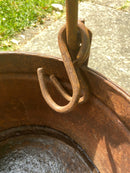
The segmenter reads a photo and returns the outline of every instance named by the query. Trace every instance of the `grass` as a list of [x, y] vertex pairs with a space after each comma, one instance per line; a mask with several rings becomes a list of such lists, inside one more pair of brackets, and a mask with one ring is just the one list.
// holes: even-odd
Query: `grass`
[[64, 4], [65, 0], [0, 0], [0, 50], [4, 50], [8, 49], [11, 45], [10, 46], [9, 40], [17, 33], [23, 30], [27, 27], [31, 26], [33, 24], [38, 22], [42, 24], [43, 23], [43, 19], [48, 13], [52, 13], [53, 10], [51, 4], [53, 3]]
[[[53, 10], [51, 4], [53, 3], [64, 4], [65, 2], [65, 0], [0, 0], [0, 50], [10, 50], [12, 47], [11, 38], [15, 35], [28, 27], [29, 27], [35, 24], [36, 23], [40, 23], [40, 24], [44, 23], [44, 19], [47, 15], [48, 13], [52, 13]], [[130, 0], [126, 0], [126, 2], [118, 9], [124, 9], [128, 8], [130, 4]], [[83, 0], [79, 0], [81, 1]]]
[[117, 9], [124, 10], [126, 9], [129, 8], [130, 4], [130, 0], [126, 0], [122, 6]]

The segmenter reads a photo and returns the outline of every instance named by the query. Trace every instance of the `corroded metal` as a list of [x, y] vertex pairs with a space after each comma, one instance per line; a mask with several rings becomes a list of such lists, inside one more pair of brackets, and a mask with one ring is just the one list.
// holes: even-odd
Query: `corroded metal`
[[[35, 55], [19, 53], [11, 53], [0, 53], [0, 126], [0, 141], [9, 140], [8, 131], [14, 136], [20, 136], [22, 132], [18, 131], [16, 133], [15, 128], [24, 129], [26, 133], [39, 134], [46, 134], [38, 130], [33, 126], [44, 127], [48, 127], [68, 136], [79, 145], [80, 145], [84, 152], [87, 153], [90, 158], [101, 173], [129, 173], [130, 169], [129, 165], [130, 161], [130, 131], [129, 133], [130, 125], [130, 96], [121, 89], [105, 78], [100, 74], [85, 66], [81, 67], [81, 72], [85, 80], [89, 84], [90, 96], [87, 102], [79, 105], [74, 108], [72, 112], [69, 112], [63, 115], [54, 111], [43, 101], [39, 87], [39, 83], [37, 78], [36, 69], [42, 66], [46, 75], [47, 76], [54, 74], [68, 93], [71, 93], [71, 86], [65, 70], [63, 62], [53, 57], [48, 57], [41, 55]], [[65, 104], [65, 100], [61, 96], [54, 87], [48, 76], [46, 79], [46, 83], [51, 94], [55, 101], [60, 104]], [[35, 145], [33, 146], [37, 148], [39, 146]], [[30, 127], [28, 131], [26, 127]]]
[[[77, 173], [81, 172], [82, 173], [86, 172], [89, 173], [94, 173], [92, 172], [98, 173], [97, 169], [92, 163], [85, 155], [80, 146], [73, 141], [67, 136], [55, 130], [46, 127], [34, 126], [26, 127], [15, 128], [12, 130], [7, 130], [5, 135], [0, 132], [0, 138], [3, 134], [3, 139], [0, 143], [0, 172], [11, 172], [15, 173], [20, 172], [31, 172], [44, 173], [48, 172], [53, 173], [57, 172], [64, 173], [69, 173], [73, 172]], [[7, 138], [8, 135], [8, 140]]]
[[78, 39], [78, 0], [66, 0], [66, 39], [69, 51], [74, 61], [75, 57], [75, 56], [79, 48]]
[[[42, 94], [44, 98], [50, 107], [56, 111], [61, 113], [65, 113], [73, 110], [73, 109], [77, 104], [78, 103], [82, 103], [88, 99], [89, 93], [87, 84], [82, 75], [80, 70], [80, 66], [84, 64], [86, 65], [88, 61], [90, 49], [91, 39], [92, 35], [90, 31], [87, 29], [83, 23], [79, 21], [78, 27], [80, 35], [81, 35], [81, 46], [75, 60], [73, 60], [67, 47], [66, 40], [66, 26], [65, 26], [60, 30], [58, 39], [59, 43], [59, 45], [63, 59], [64, 64], [71, 84], [72, 86], [72, 97], [67, 94], [67, 93], [60, 84], [54, 75], [52, 73], [50, 77], [54, 84], [58, 90], [69, 102], [68, 104], [64, 106], [60, 106], [54, 101], [53, 100], [46, 86], [45, 81], [46, 76], [44, 73], [44, 72], [43, 68], [39, 68], [37, 72], [40, 86]], [[83, 95], [81, 98], [81, 91]]]

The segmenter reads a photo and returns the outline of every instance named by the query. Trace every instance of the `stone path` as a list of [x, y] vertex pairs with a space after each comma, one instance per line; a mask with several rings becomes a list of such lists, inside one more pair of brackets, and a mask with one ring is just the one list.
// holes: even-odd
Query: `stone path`
[[[123, 11], [116, 9], [125, 3], [125, 0], [93, 0], [81, 2], [79, 6], [79, 18], [85, 18], [86, 22], [86, 26], [92, 31], [93, 35], [91, 51], [89, 62], [89, 67], [90, 67], [101, 73], [106, 77], [123, 88], [125, 91], [130, 92], [130, 86], [129, 88], [130, 80], [130, 46], [129, 48], [130, 42], [130, 15], [129, 11]], [[58, 43], [57, 38], [58, 32], [61, 27], [65, 22], [65, 16], [55, 22], [51, 22], [53, 23], [45, 29], [39, 34], [35, 36], [18, 50], [20, 51], [33, 52], [38, 53], [42, 53], [51, 55], [61, 57], [60, 52], [58, 47]]]
[[106, 6], [117, 9], [124, 5], [125, 4], [127, 0], [89, 0], [90, 2], [98, 4], [104, 6]]

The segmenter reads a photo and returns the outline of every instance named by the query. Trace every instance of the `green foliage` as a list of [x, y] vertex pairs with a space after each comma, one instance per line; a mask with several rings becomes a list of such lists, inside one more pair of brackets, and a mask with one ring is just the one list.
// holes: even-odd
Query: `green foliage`
[[125, 10], [129, 8], [130, 6], [130, 0], [126, 0], [122, 6], [117, 9]]
[[[51, 13], [52, 11], [52, 9], [51, 4], [54, 3], [64, 4], [65, 0], [0, 0], [0, 47], [2, 46], [2, 42], [10, 38], [15, 35], [18, 31], [19, 32], [32, 24], [37, 22], [38, 21], [39, 21], [47, 15], [47, 13]], [[6, 43], [4, 46], [6, 47]]]

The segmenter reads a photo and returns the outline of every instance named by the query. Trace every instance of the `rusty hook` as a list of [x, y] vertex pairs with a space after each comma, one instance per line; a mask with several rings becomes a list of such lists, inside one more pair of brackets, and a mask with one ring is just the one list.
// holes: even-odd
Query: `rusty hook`
[[[51, 75], [50, 78], [53, 82], [56, 87], [63, 96], [65, 98], [70, 102], [68, 104], [64, 106], [60, 106], [55, 103], [51, 97], [44, 81], [46, 76], [42, 68], [39, 68], [37, 71], [38, 75], [38, 79], [40, 84], [41, 91], [44, 98], [50, 107], [56, 111], [61, 113], [65, 113], [71, 111], [77, 104], [82, 102], [86, 100], [88, 97], [88, 87], [81, 74], [79, 67], [79, 65], [84, 64], [88, 59], [90, 47], [91, 40], [90, 35], [88, 31], [85, 27], [83, 23], [79, 22], [78, 27], [79, 30], [81, 34], [82, 45], [79, 50], [79, 52], [77, 56], [77, 60], [73, 63], [69, 52], [66, 43], [66, 26], [65, 26], [60, 30], [59, 35], [59, 45], [63, 59], [64, 63], [70, 82], [71, 83], [73, 92], [72, 97], [68, 95], [66, 91], [63, 88], [54, 75]], [[83, 91], [83, 96], [81, 97], [80, 98], [81, 90]]]
[[[79, 21], [78, 26], [79, 32], [80, 30], [81, 40], [82, 46], [81, 46], [77, 55], [77, 57], [73, 62], [73, 64], [77, 63], [78, 65], [79, 66], [80, 66], [86, 62], [88, 62], [89, 55], [90, 49], [91, 40], [92, 36], [91, 32], [87, 29], [83, 23], [84, 22]], [[67, 93], [60, 83], [54, 75], [51, 75], [50, 78], [53, 83], [57, 89], [66, 100], [71, 101], [72, 97]], [[82, 76], [79, 71], [78, 78], [80, 79], [80, 83], [83, 88], [84, 86], [83, 92], [83, 96], [79, 99], [78, 103], [81, 103], [87, 100], [88, 96], [88, 87], [84, 81]], [[60, 42], [61, 38], [60, 39], [61, 34], [59, 34], [59, 48], [62, 43]], [[61, 51], [62, 53], [62, 50]], [[64, 60], [64, 57], [63, 58]]]
[[[51, 97], [46, 86], [45, 81], [44, 83], [45, 79], [46, 75], [45, 75], [43, 70], [42, 68], [38, 68], [37, 72], [38, 76], [38, 78], [42, 94], [45, 100], [51, 108], [58, 112], [63, 113], [65, 113], [71, 111], [77, 104], [80, 94], [80, 85], [78, 81], [77, 76], [73, 81], [71, 80], [72, 87], [73, 89], [73, 93], [71, 101], [66, 105], [64, 106], [60, 106], [55, 103]], [[73, 79], [73, 74], [72, 77]], [[76, 86], [75, 84], [76, 81]]]

